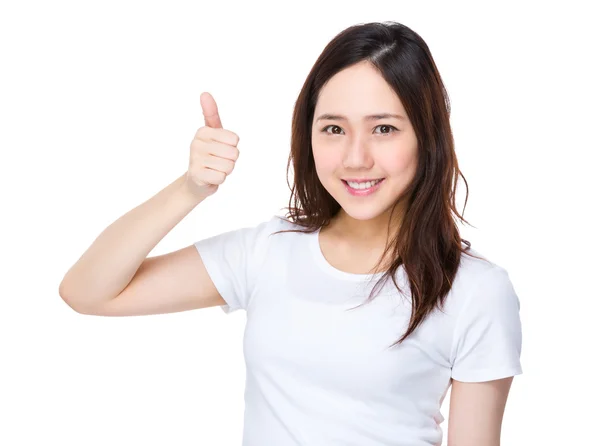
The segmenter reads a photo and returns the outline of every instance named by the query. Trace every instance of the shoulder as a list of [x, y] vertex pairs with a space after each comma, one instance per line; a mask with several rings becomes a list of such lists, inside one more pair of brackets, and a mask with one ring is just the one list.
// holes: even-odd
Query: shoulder
[[259, 255], [264, 252], [270, 243], [271, 235], [278, 231], [286, 229], [293, 224], [276, 215], [271, 215], [270, 217], [248, 222], [233, 229], [224, 230], [201, 240], [195, 242], [196, 247], [204, 251], [217, 250], [230, 251], [234, 254], [247, 252], [253, 255]]
[[269, 220], [265, 222], [265, 231], [270, 235], [278, 234], [279, 235], [287, 234], [288, 236], [297, 234], [300, 235], [302, 233], [297, 231], [306, 231], [306, 228], [289, 220], [282, 216], [277, 215], [273, 215]]
[[289, 235], [298, 234], [297, 232], [286, 232], [292, 230], [303, 230], [302, 226], [296, 224], [286, 219], [285, 217], [273, 214], [268, 218], [259, 221], [253, 224], [242, 227], [237, 230], [232, 232], [236, 234], [244, 243], [248, 247], [252, 246], [256, 249], [266, 248], [276, 242], [280, 242], [283, 240], [288, 240]]
[[248, 224], [237, 229], [235, 232], [240, 232], [250, 237], [265, 238], [281, 230], [290, 229], [295, 225], [284, 218], [284, 217], [273, 214], [269, 217], [258, 221], [252, 224]]
[[457, 312], [470, 308], [481, 307], [493, 311], [500, 306], [519, 306], [519, 300], [517, 296], [507, 269], [503, 266], [487, 258], [474, 249], [469, 249], [468, 253], [462, 253], [460, 264], [449, 295], [448, 304]]
[[471, 288], [477, 282], [485, 279], [494, 281], [500, 279], [507, 272], [505, 268], [499, 264], [491, 260], [480, 252], [470, 247], [469, 251], [461, 253], [461, 258], [455, 281], [458, 288]]

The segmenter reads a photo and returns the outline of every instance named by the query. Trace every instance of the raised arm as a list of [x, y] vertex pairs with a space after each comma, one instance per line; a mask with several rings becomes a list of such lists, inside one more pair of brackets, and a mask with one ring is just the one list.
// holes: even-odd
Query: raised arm
[[118, 316], [172, 312], [205, 307], [224, 303], [210, 280], [199, 255], [193, 245], [161, 256], [147, 257], [154, 247], [192, 210], [205, 199], [216, 192], [219, 186], [231, 172], [239, 155], [237, 147], [239, 137], [233, 132], [223, 129], [214, 98], [205, 92], [200, 98], [206, 125], [198, 130], [190, 146], [190, 158], [188, 171], [152, 197], [116, 220], [102, 232], [65, 275], [59, 287], [59, 294], [70, 307], [80, 313]]

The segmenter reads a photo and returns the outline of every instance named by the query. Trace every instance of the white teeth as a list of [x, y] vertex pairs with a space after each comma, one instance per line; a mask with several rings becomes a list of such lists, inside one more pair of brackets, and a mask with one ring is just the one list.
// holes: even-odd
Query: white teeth
[[381, 181], [382, 180], [375, 180], [373, 181], [363, 182], [359, 183], [355, 182], [347, 182], [347, 183], [351, 188], [360, 190], [369, 188]]

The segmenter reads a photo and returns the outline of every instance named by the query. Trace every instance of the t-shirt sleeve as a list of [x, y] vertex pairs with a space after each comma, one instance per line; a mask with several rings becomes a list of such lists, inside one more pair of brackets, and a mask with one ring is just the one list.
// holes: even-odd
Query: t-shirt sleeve
[[240, 309], [246, 310], [261, 267], [266, 256], [268, 237], [277, 217], [273, 217], [269, 220], [262, 222], [256, 226], [243, 228], [221, 233], [194, 243], [208, 273], [214, 284], [226, 303], [220, 307], [227, 314]]
[[522, 342], [522, 335], [520, 315], [520, 302], [506, 270], [496, 265], [480, 276], [457, 317], [453, 340], [453, 360], [451, 377], [459, 381], [470, 382], [482, 382], [514, 376], [522, 373], [520, 358]]

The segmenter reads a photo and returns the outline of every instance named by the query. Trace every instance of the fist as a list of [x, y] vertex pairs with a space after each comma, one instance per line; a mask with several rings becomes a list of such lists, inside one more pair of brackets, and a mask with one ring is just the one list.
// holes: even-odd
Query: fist
[[223, 129], [216, 102], [209, 93], [205, 92], [200, 95], [200, 101], [204, 118], [205, 126], [198, 129], [190, 146], [189, 164], [186, 179], [186, 186], [194, 195], [205, 198], [215, 193], [220, 185], [224, 182], [227, 176], [232, 172], [239, 155], [237, 146], [239, 139], [238, 135], [231, 131]]

